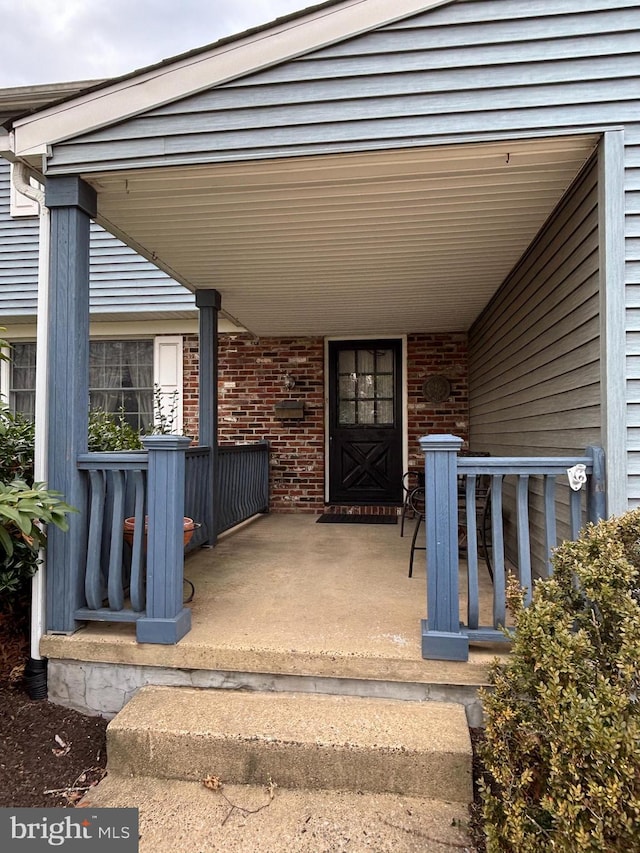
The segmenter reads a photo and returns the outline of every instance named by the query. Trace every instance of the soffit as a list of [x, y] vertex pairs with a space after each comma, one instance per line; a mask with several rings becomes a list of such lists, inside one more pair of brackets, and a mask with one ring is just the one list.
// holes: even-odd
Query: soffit
[[469, 327], [531, 242], [598, 143], [595, 135], [229, 164], [158, 169], [84, 176], [98, 190], [100, 222], [191, 289], [216, 288], [222, 293], [223, 309], [258, 335], [322, 335], [460, 331]]

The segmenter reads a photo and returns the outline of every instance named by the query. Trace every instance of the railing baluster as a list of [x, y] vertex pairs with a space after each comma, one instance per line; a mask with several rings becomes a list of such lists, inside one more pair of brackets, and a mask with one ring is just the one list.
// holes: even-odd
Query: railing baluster
[[570, 522], [571, 536], [574, 540], [578, 538], [579, 532], [582, 526], [582, 492], [578, 491], [570, 490]]
[[111, 538], [108, 577], [108, 597], [110, 609], [117, 611], [123, 610], [124, 602], [123, 579], [123, 533], [124, 521], [125, 477], [123, 471], [112, 471], [113, 487], [113, 514], [111, 526]]
[[531, 558], [529, 519], [528, 494], [529, 475], [520, 473], [517, 484], [517, 529], [518, 551], [519, 578], [521, 586], [526, 589], [525, 596], [526, 604], [530, 603], [532, 591]]
[[105, 482], [104, 473], [100, 471], [90, 471], [91, 496], [89, 514], [89, 531], [87, 549], [87, 562], [85, 580], [85, 595], [88, 606], [93, 609], [101, 608], [103, 596], [103, 582], [101, 565], [102, 537], [105, 502]]
[[503, 475], [492, 475], [491, 499], [492, 542], [494, 574], [493, 580], [494, 590], [493, 621], [493, 627], [498, 629], [504, 626], [506, 622], [506, 602], [504, 538], [502, 513], [503, 501], [502, 497], [503, 487]]
[[555, 500], [555, 475], [546, 475], [544, 478], [544, 505], [545, 527], [545, 542], [547, 557], [547, 567], [549, 576], [552, 572], [551, 554], [557, 543]]
[[130, 594], [132, 609], [136, 612], [144, 612], [145, 604], [144, 542], [145, 538], [145, 482], [144, 471], [137, 470], [132, 472], [135, 493], [134, 502], [134, 513], [135, 523], [131, 550], [132, 554], [131, 563]]
[[468, 593], [468, 623], [470, 628], [479, 628], [479, 590], [478, 567], [477, 526], [476, 499], [476, 485], [477, 479], [475, 475], [469, 473], [466, 477], [466, 487], [465, 491], [466, 501], [467, 547]]

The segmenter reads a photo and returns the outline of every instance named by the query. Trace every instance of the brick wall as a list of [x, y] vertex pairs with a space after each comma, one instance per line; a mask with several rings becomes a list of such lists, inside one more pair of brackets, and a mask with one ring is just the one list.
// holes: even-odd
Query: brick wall
[[[220, 336], [219, 359], [219, 442], [224, 443], [250, 442], [266, 439], [270, 442], [271, 472], [270, 478], [271, 506], [274, 511], [321, 511], [324, 506], [324, 344], [322, 338], [272, 338], [257, 340], [247, 335], [225, 335]], [[197, 420], [197, 388], [193, 387], [192, 380], [197, 364], [197, 338], [189, 337], [185, 342], [185, 421], [190, 427], [188, 434], [193, 435]], [[304, 418], [300, 420], [283, 420], [276, 415], [276, 404], [286, 400], [298, 400], [304, 403]], [[286, 374], [295, 379], [295, 387], [288, 391], [284, 384]]]
[[[274, 511], [285, 512], [302, 511], [319, 512], [324, 509], [324, 345], [323, 338], [274, 338], [254, 339], [250, 335], [220, 335], [219, 362], [219, 439], [222, 444], [267, 439], [271, 446], [271, 506]], [[417, 441], [420, 436], [430, 432], [450, 432], [468, 438], [467, 343], [465, 334], [429, 335], [410, 335], [407, 342], [408, 372], [408, 429], [410, 462], [411, 466], [423, 464]], [[185, 433], [197, 437], [198, 396], [197, 392], [198, 348], [197, 335], [184, 337], [184, 413]], [[436, 405], [424, 400], [422, 388], [425, 378], [435, 374], [445, 375], [451, 381], [451, 398]], [[280, 420], [275, 413], [276, 403], [284, 400], [302, 400], [305, 407], [305, 418], [300, 421]], [[283, 386], [286, 373], [295, 378], [295, 387], [289, 391]]]
[[[447, 433], [456, 435], [467, 441], [469, 428], [468, 415], [468, 358], [467, 335], [462, 333], [409, 335], [407, 344], [408, 404], [408, 437], [409, 467], [424, 465], [424, 458], [420, 451], [418, 440], [421, 436], [431, 433]], [[423, 387], [425, 379], [434, 375], [444, 376], [451, 383], [451, 394], [449, 399], [441, 403], [435, 403], [424, 400]]]

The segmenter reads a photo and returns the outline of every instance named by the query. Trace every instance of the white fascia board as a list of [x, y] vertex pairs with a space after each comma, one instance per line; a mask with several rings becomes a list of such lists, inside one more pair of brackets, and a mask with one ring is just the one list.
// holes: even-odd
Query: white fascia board
[[342, 4], [318, 10], [253, 34], [127, 79], [16, 121], [13, 127], [15, 135], [15, 155], [22, 156], [47, 153], [47, 146], [90, 132], [207, 89], [408, 17], [452, 2], [452, 0], [377, 0], [346, 0]]

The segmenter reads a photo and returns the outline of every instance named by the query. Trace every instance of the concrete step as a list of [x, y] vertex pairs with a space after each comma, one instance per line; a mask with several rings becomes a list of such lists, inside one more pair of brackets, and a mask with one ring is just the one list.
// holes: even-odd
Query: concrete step
[[371, 794], [348, 792], [275, 789], [272, 796], [264, 787], [228, 785], [216, 790], [207, 789], [199, 782], [119, 776], [110, 773], [96, 788], [92, 788], [82, 804], [90, 820], [93, 809], [134, 807], [139, 810], [140, 853], [181, 853], [222, 851], [229, 853], [392, 853], [463, 853], [472, 849], [467, 830], [469, 816], [467, 804], [439, 802], [425, 798], [400, 796], [396, 794]]
[[320, 789], [396, 793], [464, 803], [472, 800], [471, 745], [463, 706], [455, 704], [292, 693], [253, 693], [236, 691], [162, 687], [144, 687], [108, 725], [107, 746], [109, 771], [124, 776], [140, 776], [198, 781], [212, 775], [229, 784], [266, 784], [271, 781], [281, 788]]

